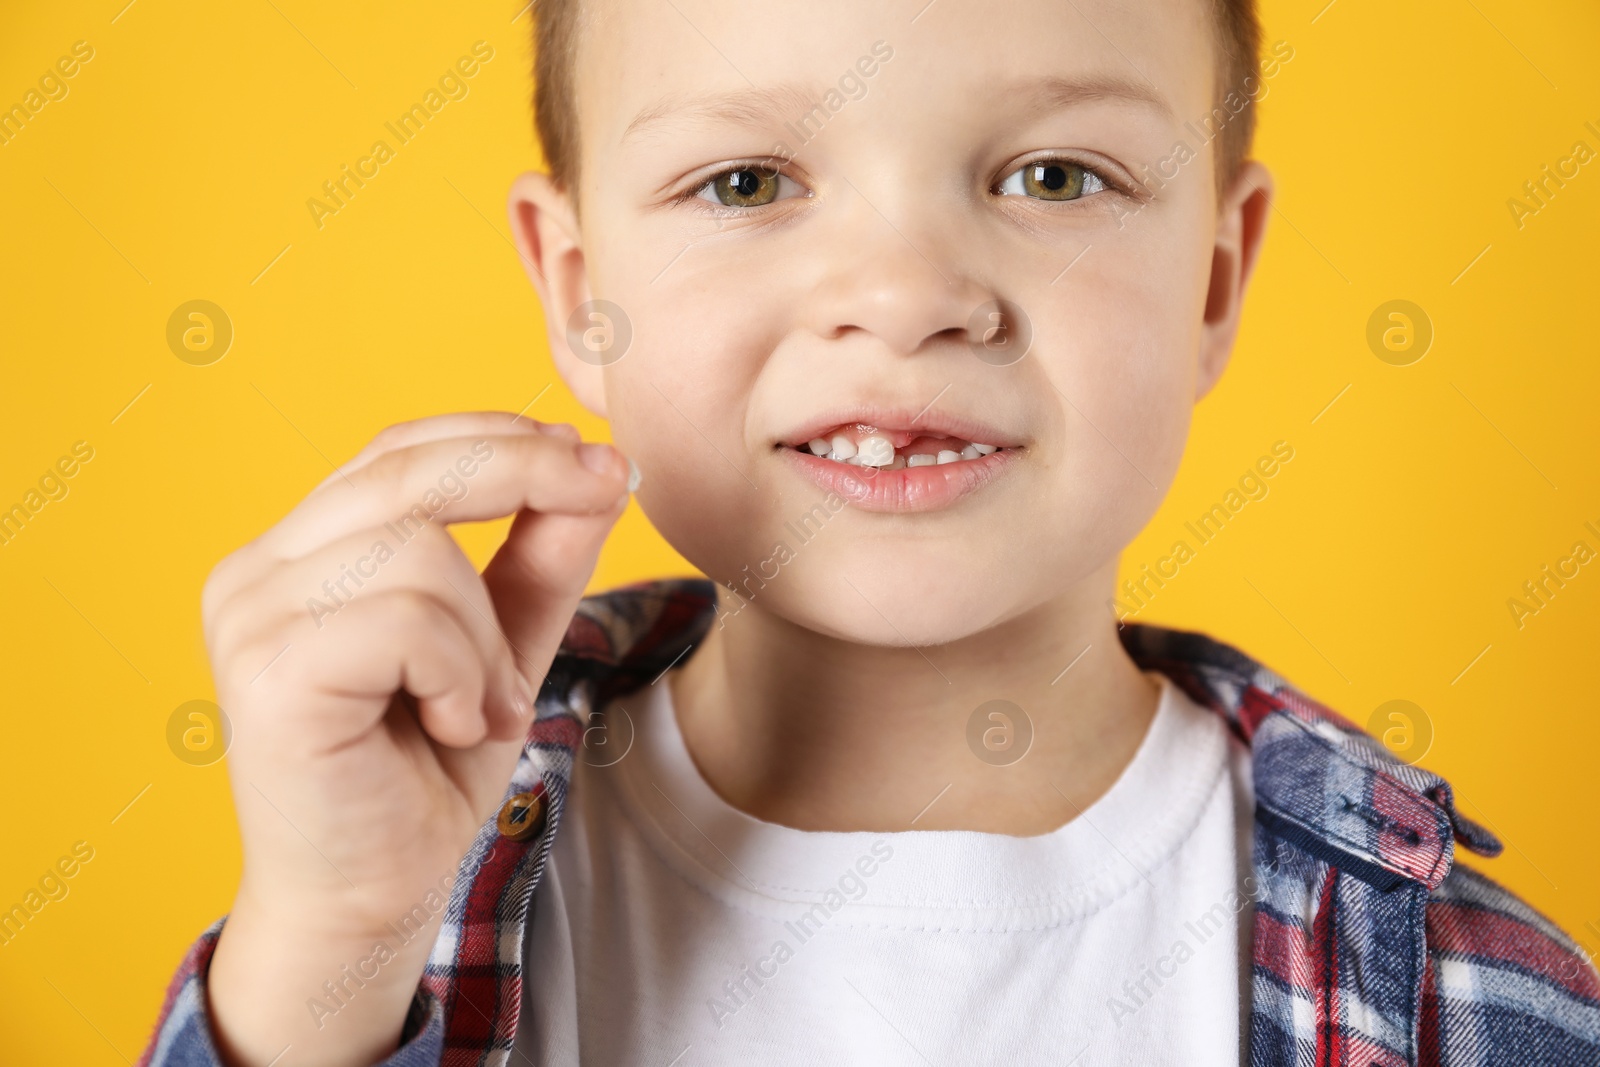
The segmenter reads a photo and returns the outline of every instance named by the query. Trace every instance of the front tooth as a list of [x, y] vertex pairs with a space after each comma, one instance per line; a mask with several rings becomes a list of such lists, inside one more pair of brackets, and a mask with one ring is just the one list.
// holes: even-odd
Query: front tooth
[[848, 460], [857, 454], [857, 446], [845, 435], [835, 435], [831, 441], [832, 455], [839, 460]]
[[819, 456], [824, 456], [829, 452], [831, 447], [830, 442], [825, 439], [817, 438], [810, 441], [807, 447], [812, 454]]
[[979, 458], [984, 454], [979, 451], [975, 445], [969, 443], [961, 451], [960, 455], [963, 460], [970, 460]]
[[971, 446], [977, 450], [980, 455], [986, 455], [998, 450], [996, 446], [973, 442]]
[[862, 464], [878, 467], [887, 466], [893, 461], [895, 452], [893, 444], [888, 438], [877, 435], [869, 435], [858, 442], [857, 447]]
[[937, 455], [937, 464], [945, 464], [955, 462], [961, 459], [960, 453], [950, 450], [940, 450]]
[[926, 454], [916, 454], [907, 457], [907, 466], [914, 467], [937, 464], [937, 460], [935, 456]]

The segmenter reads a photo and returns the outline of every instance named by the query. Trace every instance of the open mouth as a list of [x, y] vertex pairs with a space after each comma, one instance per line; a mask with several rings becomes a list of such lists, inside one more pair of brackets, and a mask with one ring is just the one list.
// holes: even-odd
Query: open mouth
[[1011, 472], [1031, 446], [1030, 439], [1003, 428], [1005, 422], [987, 422], [959, 413], [926, 406], [920, 409], [901, 406], [863, 404], [835, 409], [787, 430], [773, 442], [775, 453], [797, 474], [863, 512], [925, 513], [951, 507]]
[[784, 446], [817, 457], [846, 465], [891, 470], [913, 467], [943, 465], [975, 461], [1007, 448], [987, 443], [971, 441], [941, 433], [918, 430], [888, 430], [862, 423], [841, 426], [804, 442]]

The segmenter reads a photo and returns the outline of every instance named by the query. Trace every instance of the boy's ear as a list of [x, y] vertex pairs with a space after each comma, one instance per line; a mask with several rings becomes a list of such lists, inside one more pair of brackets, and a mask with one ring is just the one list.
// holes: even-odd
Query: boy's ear
[[553, 183], [548, 173], [526, 172], [516, 177], [510, 190], [508, 207], [512, 232], [523, 265], [539, 296], [544, 312], [550, 350], [559, 374], [584, 407], [601, 418], [607, 415], [602, 368], [577, 357], [566, 335], [566, 326], [576, 309], [591, 298], [578, 221], [567, 192]]
[[1195, 401], [1205, 396], [1218, 381], [1230, 357], [1237, 334], [1244, 293], [1261, 246], [1273, 188], [1271, 173], [1257, 160], [1245, 160], [1223, 197], [1218, 218], [1210, 281], [1203, 317]]

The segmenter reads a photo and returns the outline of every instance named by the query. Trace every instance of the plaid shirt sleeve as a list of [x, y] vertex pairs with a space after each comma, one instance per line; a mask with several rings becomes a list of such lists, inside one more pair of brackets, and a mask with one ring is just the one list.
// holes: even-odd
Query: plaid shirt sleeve
[[1457, 845], [1487, 857], [1502, 851], [1496, 837], [1457, 810], [1451, 786], [1438, 775], [1396, 759], [1381, 743], [1247, 656], [1202, 634], [1131, 625], [1120, 636], [1140, 666], [1164, 671], [1200, 703], [1219, 713], [1251, 749], [1256, 809], [1253, 971], [1249, 1063], [1261, 1067], [1600, 1067], [1600, 979], [1585, 952], [1553, 924], [1493, 881], [1454, 861]]
[[[136, 1067], [223, 1067], [216, 1048], [207, 1006], [206, 977], [209, 964], [227, 917], [214, 922], [191, 947], [168, 986], [156, 1029]], [[424, 988], [419, 988], [405, 1023], [398, 1051], [373, 1067], [437, 1067], [441, 1062], [444, 1033], [444, 1014], [439, 1000]]]
[[1550, 921], [1503, 888], [1470, 868], [1458, 865], [1429, 898], [1425, 918], [1428, 957], [1421, 999], [1420, 1064], [1501, 1064], [1600, 1065], [1600, 978], [1587, 954]]

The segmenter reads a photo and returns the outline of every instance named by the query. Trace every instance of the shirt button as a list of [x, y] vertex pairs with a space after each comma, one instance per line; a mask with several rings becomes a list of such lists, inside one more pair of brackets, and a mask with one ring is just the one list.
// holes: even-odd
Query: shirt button
[[507, 800], [500, 810], [497, 820], [498, 831], [503, 837], [516, 841], [526, 841], [538, 835], [546, 824], [546, 803], [542, 789], [536, 792], [526, 792], [515, 794]]

